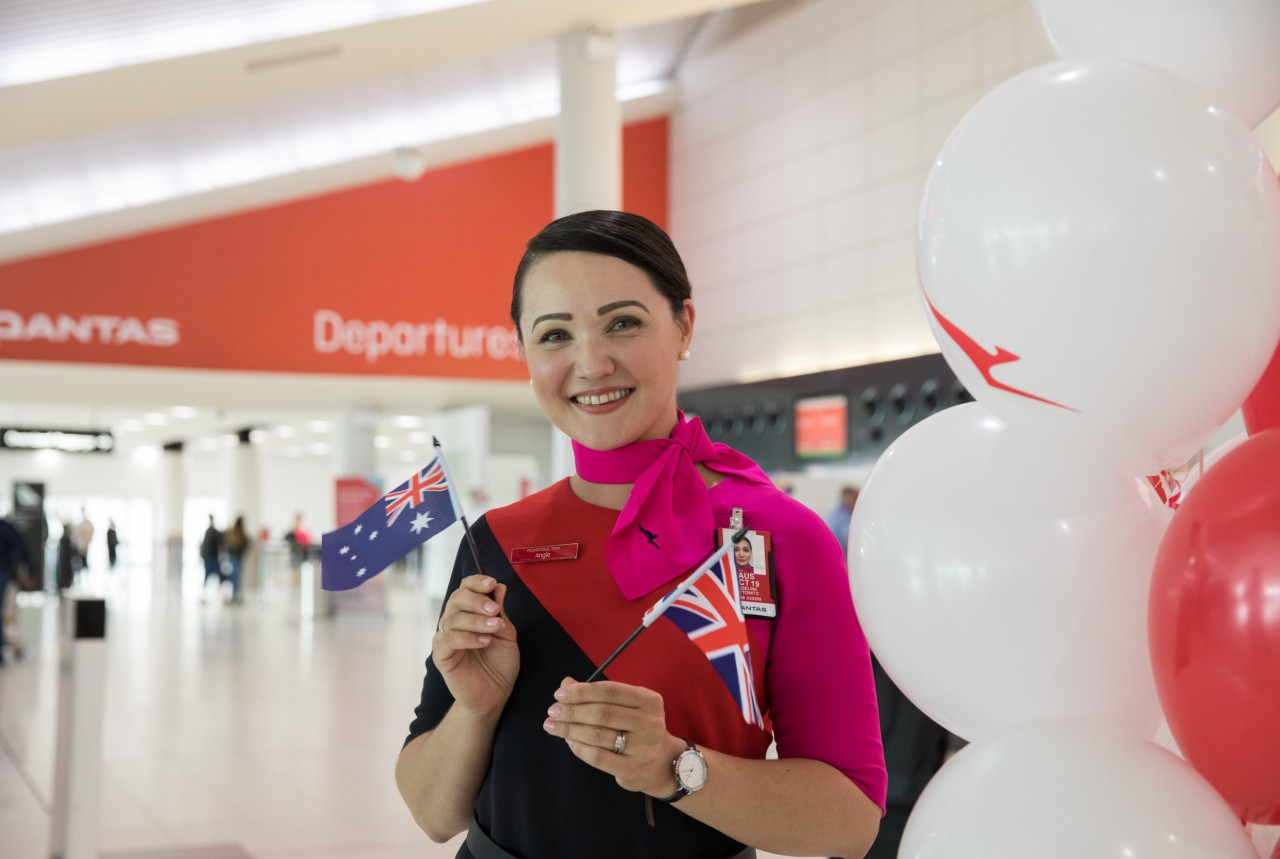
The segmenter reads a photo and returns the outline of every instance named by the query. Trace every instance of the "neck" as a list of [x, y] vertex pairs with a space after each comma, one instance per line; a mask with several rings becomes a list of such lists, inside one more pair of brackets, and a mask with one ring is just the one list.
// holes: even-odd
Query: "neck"
[[585, 480], [575, 473], [570, 478], [570, 487], [576, 496], [580, 499], [594, 505], [616, 510], [623, 510], [634, 484], [617, 484], [593, 483]]

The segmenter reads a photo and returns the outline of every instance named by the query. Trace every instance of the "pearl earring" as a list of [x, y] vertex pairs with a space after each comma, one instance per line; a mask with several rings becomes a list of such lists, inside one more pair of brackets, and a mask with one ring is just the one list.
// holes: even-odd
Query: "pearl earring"
[[679, 354], [679, 360], [684, 361], [688, 361], [691, 357], [691, 352], [686, 349]]

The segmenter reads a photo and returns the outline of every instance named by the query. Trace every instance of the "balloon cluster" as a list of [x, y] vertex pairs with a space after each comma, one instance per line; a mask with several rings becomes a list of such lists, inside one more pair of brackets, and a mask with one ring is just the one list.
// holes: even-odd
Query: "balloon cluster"
[[[938, 859], [1110, 856], [1258, 857], [1242, 822], [1280, 825], [1280, 430], [1251, 420], [1250, 435], [1215, 456], [1173, 513], [1143, 476], [1182, 466], [1243, 403], [1280, 402], [1280, 183], [1249, 131], [1280, 102], [1280, 1], [1261, 0], [1034, 0], [1042, 22], [1061, 60], [1022, 73], [987, 94], [954, 129], [931, 170], [921, 208], [918, 257], [925, 309], [946, 360], [978, 402], [941, 411], [900, 437], [879, 460], [855, 508], [850, 539], [850, 578], [867, 637], [885, 670], [919, 708], [970, 743], [935, 776], [911, 815], [899, 856]], [[1180, 756], [1152, 742], [1163, 716]]]

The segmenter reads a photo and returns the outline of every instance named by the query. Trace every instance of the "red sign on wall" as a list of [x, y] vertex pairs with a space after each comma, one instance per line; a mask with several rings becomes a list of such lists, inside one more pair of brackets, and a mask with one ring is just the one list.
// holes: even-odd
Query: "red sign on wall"
[[[553, 217], [553, 148], [548, 144], [432, 171], [411, 184], [396, 180], [0, 266], [0, 359], [118, 364], [256, 371], [497, 379], [519, 379], [525, 374], [509, 313], [512, 275], [527, 240]], [[665, 225], [667, 213], [667, 122], [664, 118], [629, 126], [624, 133], [624, 199], [629, 209]]]
[[823, 458], [844, 456], [848, 450], [848, 399], [843, 394], [799, 399], [795, 405], [795, 455], [800, 458]]

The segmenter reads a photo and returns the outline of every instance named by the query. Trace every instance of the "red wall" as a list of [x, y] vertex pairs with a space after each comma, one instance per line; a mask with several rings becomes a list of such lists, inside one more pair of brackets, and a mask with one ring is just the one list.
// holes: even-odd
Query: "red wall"
[[[514, 333], [507, 318], [512, 274], [527, 239], [554, 216], [553, 149], [548, 144], [429, 172], [414, 183], [390, 181], [182, 227], [0, 266], [0, 359], [316, 373], [510, 379], [523, 378], [523, 367], [514, 354]], [[624, 207], [667, 225], [668, 122], [663, 118], [629, 126], [624, 133]]]

